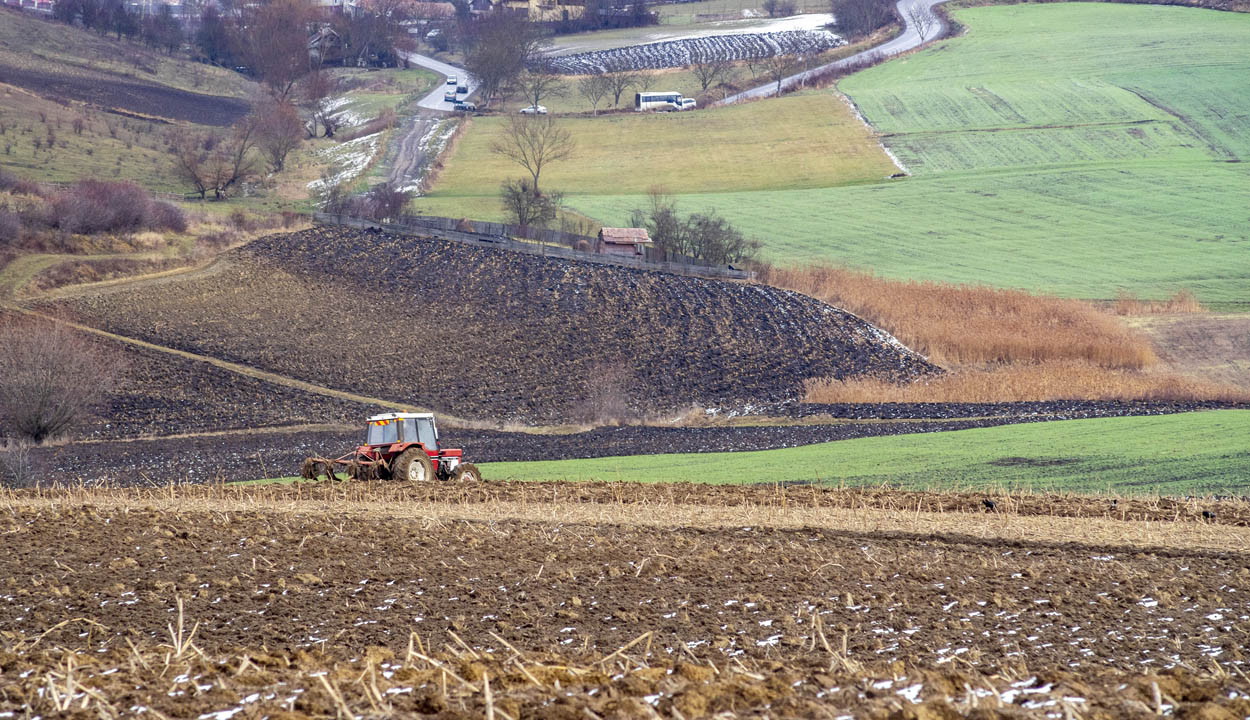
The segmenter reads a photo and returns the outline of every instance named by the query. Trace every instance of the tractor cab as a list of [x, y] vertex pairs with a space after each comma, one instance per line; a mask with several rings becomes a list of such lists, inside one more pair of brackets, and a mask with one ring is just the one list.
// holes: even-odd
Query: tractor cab
[[438, 452], [438, 435], [433, 414], [427, 413], [390, 413], [373, 416], [367, 419], [367, 435], [365, 444], [372, 448], [397, 444], [420, 443], [429, 451]]

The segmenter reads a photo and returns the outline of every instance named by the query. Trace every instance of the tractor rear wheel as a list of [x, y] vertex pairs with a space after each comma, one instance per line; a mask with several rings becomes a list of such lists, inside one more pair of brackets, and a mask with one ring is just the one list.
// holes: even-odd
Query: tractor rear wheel
[[480, 470], [474, 465], [470, 463], [460, 463], [455, 470], [452, 478], [454, 481], [479, 482], [483, 479]]
[[431, 482], [435, 477], [435, 468], [428, 454], [419, 448], [410, 448], [402, 453], [392, 464], [392, 479], [417, 483]]

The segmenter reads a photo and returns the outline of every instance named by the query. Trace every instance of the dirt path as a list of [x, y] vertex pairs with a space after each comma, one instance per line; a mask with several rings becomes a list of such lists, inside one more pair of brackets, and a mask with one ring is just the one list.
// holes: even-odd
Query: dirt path
[[418, 186], [429, 166], [432, 158], [428, 157], [428, 139], [430, 135], [447, 116], [446, 113], [420, 108], [414, 115], [410, 125], [405, 127], [405, 133], [398, 143], [394, 158], [388, 172], [388, 181], [393, 185], [406, 188]]
[[43, 253], [20, 256], [0, 269], [0, 300], [20, 296], [25, 288], [41, 273], [64, 262], [88, 262], [110, 260], [146, 261], [163, 259], [170, 256], [160, 251], [134, 253], [72, 254]]
[[1135, 317], [1128, 320], [1129, 325], [1149, 335], [1159, 357], [1176, 372], [1245, 389], [1250, 389], [1250, 313], [1229, 314], [1187, 314]]

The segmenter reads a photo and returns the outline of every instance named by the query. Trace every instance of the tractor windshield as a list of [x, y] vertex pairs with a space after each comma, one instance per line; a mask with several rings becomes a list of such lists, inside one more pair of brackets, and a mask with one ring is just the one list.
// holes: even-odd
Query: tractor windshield
[[398, 433], [399, 423], [395, 420], [380, 420], [369, 422], [366, 445], [376, 445], [389, 444], [398, 442]]

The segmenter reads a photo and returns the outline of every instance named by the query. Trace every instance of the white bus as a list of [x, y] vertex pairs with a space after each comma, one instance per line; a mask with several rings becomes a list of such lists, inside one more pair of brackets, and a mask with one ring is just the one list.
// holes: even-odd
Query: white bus
[[694, 108], [695, 100], [691, 98], [683, 98], [679, 92], [644, 92], [635, 94], [635, 111], [642, 111], [654, 110], [659, 111], [677, 111]]

